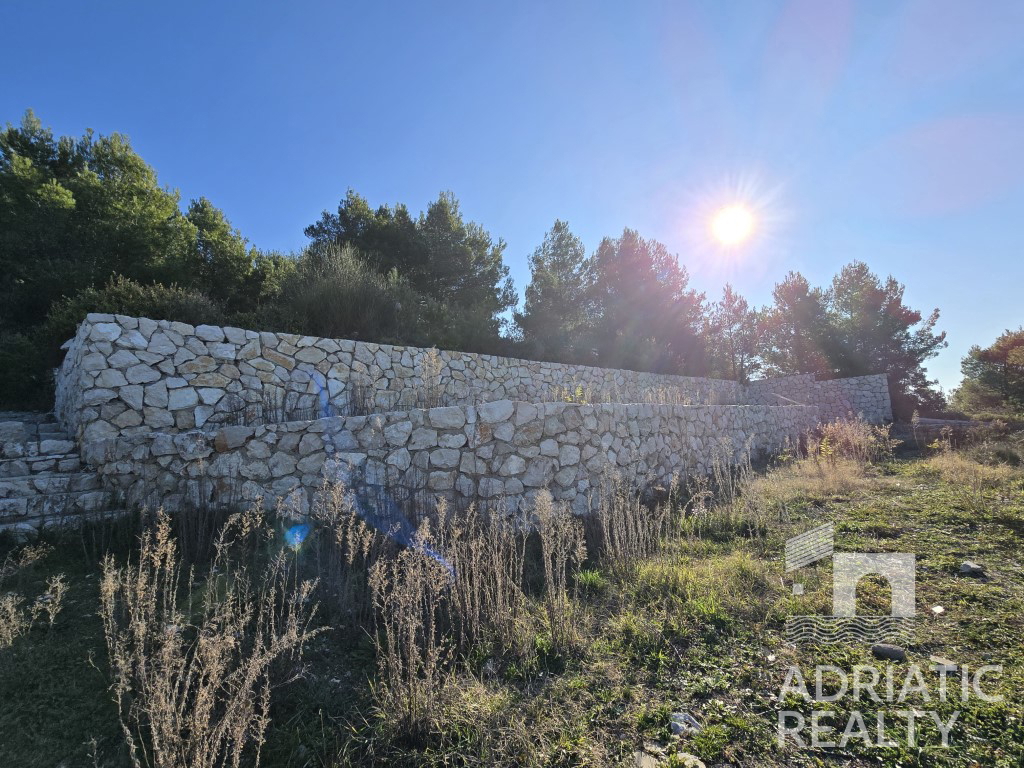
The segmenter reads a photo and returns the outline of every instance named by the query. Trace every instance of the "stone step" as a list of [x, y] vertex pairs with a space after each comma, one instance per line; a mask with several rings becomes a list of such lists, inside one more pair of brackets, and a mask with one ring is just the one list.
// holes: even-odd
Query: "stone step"
[[54, 473], [50, 472], [17, 477], [0, 479], [0, 499], [71, 493], [99, 490], [102, 486], [100, 478], [97, 474], [89, 472], [65, 473]]
[[17, 458], [46, 456], [67, 454], [75, 452], [77, 447], [74, 441], [66, 438], [59, 439], [46, 439], [23, 442], [11, 441], [0, 443], [0, 458], [19, 459]]
[[77, 472], [81, 469], [82, 463], [80, 455], [77, 453], [53, 454], [42, 456], [5, 459], [0, 459], [0, 479], [52, 472], [64, 473], [69, 472]]
[[41, 515], [31, 517], [0, 519], [0, 532], [5, 532], [21, 543], [32, 540], [38, 535], [38, 531], [45, 526], [48, 530], [59, 529], [69, 530], [78, 528], [87, 523], [93, 523], [120, 518], [128, 514], [128, 510], [121, 508], [109, 508], [104, 507], [86, 512], [73, 512], [69, 514]]
[[42, 518], [47, 520], [47, 524], [56, 519], [103, 511], [112, 505], [111, 495], [105, 490], [83, 490], [74, 492], [42, 494], [33, 496], [22, 496], [7, 498], [0, 498], [0, 526], [4, 526]]
[[22, 418], [10, 418], [11, 414], [0, 414], [0, 443], [23, 443], [51, 439], [68, 439], [68, 433], [57, 423], [50, 418], [45, 420]]

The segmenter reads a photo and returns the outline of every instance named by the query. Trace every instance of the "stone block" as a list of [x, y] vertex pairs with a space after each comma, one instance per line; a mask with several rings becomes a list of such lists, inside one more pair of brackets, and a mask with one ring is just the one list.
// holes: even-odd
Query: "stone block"
[[494, 424], [508, 420], [513, 415], [515, 405], [509, 400], [500, 400], [481, 404], [476, 407], [476, 411], [480, 420], [489, 424]]
[[194, 330], [194, 335], [205, 342], [223, 342], [225, 337], [223, 329], [219, 327], [210, 325], [197, 325]]
[[428, 418], [431, 426], [442, 429], [460, 429], [466, 424], [466, 417], [462, 408], [454, 407], [439, 407], [428, 410]]

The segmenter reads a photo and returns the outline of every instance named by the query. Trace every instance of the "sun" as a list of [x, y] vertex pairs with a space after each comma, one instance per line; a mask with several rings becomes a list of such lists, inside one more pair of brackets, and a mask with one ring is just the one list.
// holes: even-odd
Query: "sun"
[[718, 242], [725, 246], [737, 246], [749, 239], [755, 230], [755, 218], [749, 209], [741, 204], [731, 204], [718, 209], [714, 214], [710, 223], [711, 233]]

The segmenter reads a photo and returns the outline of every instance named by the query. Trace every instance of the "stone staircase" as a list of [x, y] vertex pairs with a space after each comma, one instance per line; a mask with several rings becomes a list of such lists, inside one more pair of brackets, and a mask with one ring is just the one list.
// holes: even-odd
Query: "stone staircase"
[[96, 473], [84, 468], [75, 442], [53, 419], [52, 414], [0, 412], [0, 530], [26, 531], [30, 528], [59, 525], [92, 513], [102, 513], [110, 508], [110, 496], [102, 487], [101, 479]]

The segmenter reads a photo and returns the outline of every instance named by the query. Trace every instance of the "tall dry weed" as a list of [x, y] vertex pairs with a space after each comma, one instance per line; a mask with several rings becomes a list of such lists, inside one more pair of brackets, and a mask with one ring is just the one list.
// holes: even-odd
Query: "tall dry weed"
[[578, 635], [575, 625], [576, 612], [570, 591], [571, 575], [583, 562], [586, 556], [584, 535], [582, 523], [576, 519], [566, 504], [555, 502], [548, 490], [542, 489], [536, 495], [533, 510], [540, 544], [545, 586], [543, 601], [544, 613], [553, 648], [562, 653], [575, 647]]
[[444, 388], [441, 382], [441, 374], [443, 366], [443, 362], [436, 347], [431, 347], [424, 351], [420, 359], [420, 376], [421, 386], [418, 396], [417, 407], [424, 408], [438, 407], [444, 404]]
[[8, 553], [0, 567], [0, 644], [0, 649], [10, 646], [20, 636], [28, 633], [41, 617], [46, 616], [48, 628], [52, 628], [64, 604], [64, 600], [69, 586], [63, 572], [48, 577], [46, 590], [31, 602], [18, 590], [8, 590], [12, 580], [18, 580], [35, 565], [51, 553], [52, 548], [45, 544], [32, 544]]
[[[631, 572], [639, 561], [657, 552], [665, 538], [673, 532], [673, 500], [671, 496], [660, 504], [645, 504], [641, 496], [623, 484], [615, 483], [606, 485], [606, 490], [601, 495], [595, 517], [598, 531], [597, 556], [614, 571], [622, 575]], [[671, 488], [677, 484], [673, 480]]]
[[443, 499], [438, 503], [436, 533], [437, 549], [444, 554], [451, 566], [452, 586], [450, 600], [452, 633], [458, 647], [463, 652], [474, 646], [488, 645], [500, 653], [524, 654], [523, 642], [528, 633], [524, 631], [526, 600], [523, 588], [527, 538], [526, 532], [512, 520], [480, 512], [473, 506], [461, 511], [451, 507]]
[[335, 618], [356, 621], [367, 621], [372, 617], [373, 603], [369, 590], [368, 573], [373, 563], [389, 550], [389, 541], [364, 521], [359, 513], [354, 496], [345, 484], [337, 481], [324, 481], [316, 495], [310, 511], [310, 518], [317, 531], [312, 544], [315, 553], [316, 569], [321, 590], [328, 608]]
[[418, 534], [418, 546], [405, 549], [390, 557], [380, 559], [371, 566], [369, 581], [377, 614], [377, 630], [374, 637], [377, 651], [378, 677], [374, 685], [374, 694], [379, 708], [385, 719], [401, 732], [415, 739], [423, 738], [432, 729], [442, 705], [453, 645], [445, 630], [445, 618], [451, 587], [451, 573], [446, 564], [430, 556], [429, 529], [425, 524]]
[[260, 513], [233, 514], [216, 541], [214, 560], [207, 574], [198, 580], [194, 569], [184, 570], [168, 517], [161, 510], [154, 527], [142, 534], [138, 561], [119, 567], [109, 555], [104, 561], [101, 588], [101, 613], [113, 680], [112, 689], [132, 765], [159, 768], [239, 766], [244, 759], [257, 765], [270, 718], [270, 699], [278, 665], [283, 659], [297, 665], [306, 642], [321, 630], [311, 628], [313, 583], [293, 578], [286, 553], [281, 551], [257, 571], [234, 556], [268, 534]]

